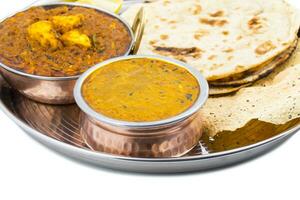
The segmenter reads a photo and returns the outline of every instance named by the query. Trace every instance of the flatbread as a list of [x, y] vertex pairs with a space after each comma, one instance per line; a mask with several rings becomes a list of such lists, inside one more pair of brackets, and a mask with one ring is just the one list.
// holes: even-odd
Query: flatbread
[[234, 131], [246, 125], [250, 121], [254, 119], [275, 124], [277, 125], [282, 124], [294, 119], [300, 118], [300, 55], [297, 54], [288, 65], [283, 66], [284, 69], [270, 79], [268, 78], [259, 82], [253, 86], [241, 89], [235, 95], [215, 98], [209, 98], [207, 102], [201, 111], [206, 129], [209, 135], [213, 137], [218, 133], [224, 131]]
[[279, 55], [288, 49], [296, 39], [296, 35], [300, 24], [299, 16], [295, 10], [283, 0], [188, 0], [162, 0], [151, 3], [135, 5], [128, 9], [122, 16], [131, 24], [137, 12], [142, 5], [145, 9], [146, 19], [146, 27], [141, 46], [138, 54], [151, 54], [168, 56], [185, 62], [199, 69], [206, 78], [211, 81], [227, 77], [254, 68]]
[[[209, 95], [214, 97], [218, 97], [227, 95], [231, 95], [235, 92], [239, 91], [241, 89], [249, 86], [253, 84], [253, 82], [259, 80], [259, 79], [264, 78], [263, 80], [258, 82], [256, 85], [265, 86], [270, 82], [273, 82], [273, 80], [276, 76], [278, 73], [291, 66], [295, 65], [295, 63], [300, 63], [300, 43], [296, 43], [298, 47], [294, 47], [281, 55], [276, 59], [270, 63], [268, 64], [272, 67], [268, 69], [268, 66], [262, 68], [262, 69], [270, 71], [269, 73], [264, 73], [262, 74], [258, 73], [251, 75], [246, 78], [239, 80], [229, 82], [228, 81], [229, 85], [226, 85], [226, 83], [218, 85], [219, 86], [214, 86], [214, 84], [210, 83], [210, 86]], [[237, 83], [240, 82], [243, 84], [234, 84], [230, 85], [230, 83]], [[273, 62], [277, 64], [275, 68], [272, 64], [272, 62]], [[293, 50], [293, 52], [292, 57], [288, 56]], [[285, 56], [286, 56], [290, 58], [286, 61]], [[283, 65], [281, 62], [281, 58], [283, 62], [284, 61], [285, 61]], [[258, 80], [253, 80], [253, 79], [257, 79]], [[296, 49], [295, 51], [292, 49]], [[280, 63], [276, 63], [279, 61]]]
[[210, 86], [209, 91], [209, 95], [212, 96], [220, 96], [229, 95], [240, 90], [241, 89], [251, 85], [251, 83], [246, 83], [248, 84], [244, 84], [239, 86], [225, 86], [221, 87], [223, 86], [216, 87]]
[[281, 65], [276, 68], [273, 73], [272, 73], [268, 76], [265, 78], [258, 81], [253, 85], [256, 86], [260, 86], [264, 87], [269, 86], [275, 83], [281, 81], [279, 80], [289, 78], [286, 73], [288, 73], [288, 70], [285, 70], [296, 65], [300, 64], [300, 43], [298, 43], [296, 51], [293, 54], [288, 60]]
[[[243, 78], [238, 79], [234, 79], [234, 77], [230, 77], [234, 80], [219, 80], [208, 83], [212, 86], [229, 86], [234, 87], [252, 83], [267, 76], [272, 73], [275, 69], [277, 67], [287, 61], [293, 53], [297, 47], [297, 40], [288, 50], [284, 52], [280, 55], [276, 57], [271, 61], [265, 64], [264, 66], [258, 67], [258, 69], [242, 72], [244, 74], [240, 75], [240, 74], [238, 75]], [[300, 50], [299, 48], [298, 51]]]

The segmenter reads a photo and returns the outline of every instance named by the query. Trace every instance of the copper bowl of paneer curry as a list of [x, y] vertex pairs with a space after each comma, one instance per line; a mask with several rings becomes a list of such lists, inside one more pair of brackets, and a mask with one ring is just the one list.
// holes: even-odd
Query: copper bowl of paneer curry
[[0, 70], [2, 75], [11, 86], [29, 98], [43, 103], [54, 104], [66, 104], [74, 102], [73, 89], [76, 81], [81, 74], [91, 67], [95, 65], [111, 58], [127, 55], [131, 52], [135, 43], [134, 38], [134, 34], [130, 26], [123, 20], [119, 16], [92, 6], [69, 3], [54, 3], [30, 8], [15, 14], [7, 18], [0, 23]]
[[121, 57], [108, 60], [99, 64], [85, 72], [77, 81], [74, 91], [74, 96], [77, 104], [82, 111], [80, 118], [80, 133], [86, 144], [92, 149], [97, 151], [126, 156], [143, 157], [178, 157], [184, 155], [194, 147], [198, 143], [203, 131], [202, 117], [199, 111], [206, 101], [208, 97], [208, 83], [199, 71], [182, 62], [168, 58], [157, 56], [151, 56], [135, 55]]

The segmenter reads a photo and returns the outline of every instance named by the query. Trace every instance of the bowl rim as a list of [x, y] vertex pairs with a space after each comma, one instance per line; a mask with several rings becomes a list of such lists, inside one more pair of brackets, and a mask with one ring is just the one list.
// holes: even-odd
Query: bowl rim
[[[124, 56], [107, 60], [101, 63], [96, 65], [85, 72], [80, 77], [76, 82], [73, 95], [76, 103], [83, 112], [93, 119], [106, 124], [113, 126], [130, 129], [141, 129], [156, 128], [170, 126], [177, 123], [181, 122], [197, 113], [202, 107], [208, 99], [209, 91], [209, 86], [207, 81], [201, 73], [195, 68], [187, 64], [177, 60], [170, 58], [162, 56], [152, 55], [131, 55], [129, 56]], [[141, 59], [139, 58], [154, 59], [173, 64], [183, 68], [189, 71], [196, 79], [199, 85], [200, 92], [198, 97], [194, 104], [189, 108], [183, 112], [177, 115], [163, 120], [147, 122], [133, 122], [114, 119], [97, 112], [88, 105], [84, 98], [82, 94], [82, 87], [86, 79], [94, 72], [100, 68], [112, 63], [124, 60], [137, 59]]]
[[[66, 6], [81, 7], [93, 9], [106, 14], [112, 17], [117, 19], [123, 24], [124, 24], [130, 34], [131, 40], [130, 44], [129, 44], [127, 52], [120, 56], [125, 56], [129, 55], [131, 51], [135, 44], [134, 38], [134, 34], [132, 29], [128, 22], [127, 22], [119, 15], [93, 5], [81, 4], [82, 3], [61, 2], [54, 2], [52, 3], [43, 3], [36, 5], [31, 5], [15, 12], [5, 17], [0, 19], [0, 23], [1, 23], [11, 17], [21, 12], [23, 12], [33, 7], [37, 7]], [[1, 62], [0, 63], [0, 67], [4, 68], [6, 70], [18, 75], [24, 76], [28, 78], [37, 79], [39, 80], [54, 81], [75, 80], [79, 78], [83, 73], [73, 76], [66, 76], [58, 77], [44, 76], [26, 73], [8, 66]]]

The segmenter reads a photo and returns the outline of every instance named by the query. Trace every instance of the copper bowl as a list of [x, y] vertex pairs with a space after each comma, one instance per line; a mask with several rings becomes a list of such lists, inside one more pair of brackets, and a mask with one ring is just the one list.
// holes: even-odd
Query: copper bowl
[[[93, 150], [98, 151], [125, 156], [142, 157], [178, 157], [184, 155], [196, 145], [202, 135], [202, 129], [201, 116], [198, 112], [208, 98], [208, 83], [199, 71], [182, 62], [159, 56], [127, 56], [108, 60], [90, 69], [83, 74], [77, 82], [74, 91], [75, 101], [82, 111], [80, 118], [80, 132], [86, 144]], [[109, 118], [93, 110], [84, 99], [82, 95], [82, 87], [86, 79], [96, 70], [111, 63], [134, 58], [148, 58], [155, 59], [174, 64], [187, 70], [196, 78], [199, 84], [200, 95], [194, 104], [186, 111], [178, 115], [165, 120], [150, 122], [127, 122]]]
[[[31, 99], [42, 103], [53, 104], [67, 104], [74, 103], [73, 91], [76, 81], [81, 75], [65, 77], [52, 77], [42, 76], [25, 73], [21, 71], [12, 68], [0, 62], [0, 72], [5, 80], [14, 88], [27, 97]], [[38, 5], [47, 8], [61, 6], [77, 6], [95, 9], [96, 10], [107, 14], [117, 19], [126, 26], [129, 32], [132, 39], [127, 52], [123, 55], [128, 55], [134, 50], [135, 46], [135, 34], [130, 26], [119, 16], [111, 12], [106, 11], [94, 6], [89, 5], [85, 5], [73, 3], [53, 3], [51, 4], [46, 4]], [[19, 12], [9, 16], [10, 17], [18, 13]], [[4, 20], [1, 20], [1, 22], [8, 18], [7, 16]]]

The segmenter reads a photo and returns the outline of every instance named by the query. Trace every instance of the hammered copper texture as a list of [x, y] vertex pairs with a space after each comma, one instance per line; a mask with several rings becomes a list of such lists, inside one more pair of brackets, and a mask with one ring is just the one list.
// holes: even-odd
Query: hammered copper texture
[[133, 130], [129, 131], [123, 130], [119, 130], [115, 127], [96, 121], [82, 113], [81, 116], [81, 129], [80, 131], [82, 136], [88, 145], [93, 150], [126, 156], [137, 157], [148, 157], [152, 158], [173, 157], [179, 157], [184, 155], [196, 146], [202, 135], [203, 130], [201, 120], [201, 116], [197, 114], [181, 122], [171, 126], [147, 130]]

